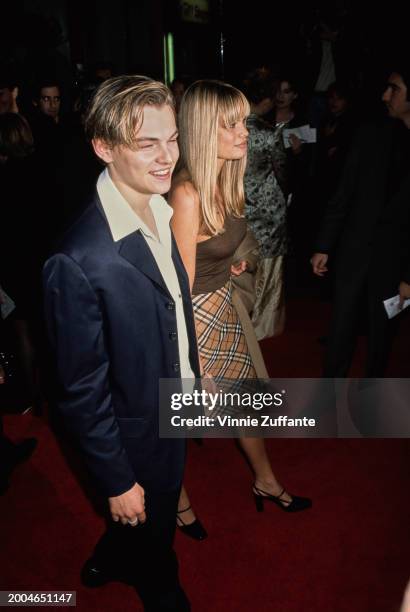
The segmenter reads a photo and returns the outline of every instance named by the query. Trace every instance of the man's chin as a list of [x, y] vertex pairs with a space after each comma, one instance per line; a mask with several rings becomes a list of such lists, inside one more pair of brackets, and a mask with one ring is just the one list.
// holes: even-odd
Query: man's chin
[[155, 181], [155, 190], [152, 192], [154, 193], [162, 195], [163, 194], [168, 193], [171, 187], [171, 179], [167, 179], [169, 180], [163, 182], [161, 181]]

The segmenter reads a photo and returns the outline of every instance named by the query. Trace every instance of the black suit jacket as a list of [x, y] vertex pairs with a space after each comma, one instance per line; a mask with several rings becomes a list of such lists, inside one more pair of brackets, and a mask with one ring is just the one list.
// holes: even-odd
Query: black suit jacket
[[[114, 242], [99, 200], [97, 196], [65, 236], [57, 252], [46, 263], [43, 271], [46, 315], [50, 338], [56, 354], [59, 377], [64, 388], [59, 407], [84, 452], [90, 469], [102, 493], [107, 496], [119, 495], [127, 490], [136, 482], [155, 491], [175, 490], [180, 486], [183, 472], [185, 448], [184, 440], [160, 439], [158, 433], [158, 391], [160, 378], [179, 378], [180, 372], [175, 305], [148, 246], [138, 230], [118, 242]], [[180, 283], [190, 347], [190, 361], [193, 372], [199, 377], [199, 370], [194, 321], [188, 279], [173, 239], [172, 255]]]
[[[398, 122], [389, 120], [380, 125], [364, 126], [358, 133], [347, 160], [338, 189], [327, 207], [316, 245], [316, 252], [330, 253], [336, 246], [335, 281], [348, 288], [365, 278], [370, 284], [372, 292], [378, 299], [390, 297], [397, 292], [399, 282], [403, 280], [410, 283], [410, 167], [398, 182], [392, 178], [393, 155], [395, 155], [395, 138], [398, 130], [405, 129]], [[406, 135], [410, 140], [410, 129]]]

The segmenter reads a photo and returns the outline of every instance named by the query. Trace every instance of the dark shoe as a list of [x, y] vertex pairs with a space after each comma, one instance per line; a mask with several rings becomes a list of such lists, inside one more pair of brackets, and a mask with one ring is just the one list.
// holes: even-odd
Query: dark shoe
[[262, 512], [264, 508], [264, 501], [269, 501], [274, 503], [285, 512], [298, 512], [310, 508], [312, 505], [312, 501], [308, 498], [291, 495], [293, 501], [289, 502], [281, 497], [285, 494], [285, 489], [277, 496], [272, 495], [254, 486], [253, 491], [254, 499], [257, 511]]
[[191, 505], [183, 510], [177, 512], [177, 525], [180, 530], [186, 535], [196, 540], [202, 540], [206, 539], [208, 534], [200, 521], [196, 518], [191, 524], [185, 524], [181, 518], [180, 515], [186, 512], [191, 509]]
[[111, 581], [111, 578], [106, 571], [103, 571], [101, 566], [98, 565], [98, 561], [92, 557], [86, 561], [81, 571], [81, 581], [84, 586], [91, 588], [102, 586], [107, 583]]
[[150, 593], [148, 594], [143, 593], [140, 588], [136, 587], [136, 591], [142, 602], [144, 607], [144, 612], [158, 612], [158, 610], [166, 610], [182, 612], [191, 612], [191, 605], [186, 595], [181, 586], [178, 586], [177, 588], [167, 593], [155, 594]]
[[130, 585], [132, 581], [123, 573], [119, 570], [106, 565], [99, 560], [96, 556], [91, 556], [85, 563], [81, 571], [81, 581], [84, 586], [91, 588], [96, 588], [104, 585], [110, 582], [115, 581], [123, 582]]

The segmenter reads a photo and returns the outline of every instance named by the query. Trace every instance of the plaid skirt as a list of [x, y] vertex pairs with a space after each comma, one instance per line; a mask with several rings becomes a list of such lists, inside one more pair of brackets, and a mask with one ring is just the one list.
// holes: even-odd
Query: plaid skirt
[[236, 310], [232, 303], [232, 284], [229, 280], [223, 287], [213, 292], [195, 295], [192, 299], [195, 318], [199, 352], [205, 372], [217, 379], [223, 378], [233, 380], [252, 378], [256, 378], [257, 376], [248, 347], [245, 335]]

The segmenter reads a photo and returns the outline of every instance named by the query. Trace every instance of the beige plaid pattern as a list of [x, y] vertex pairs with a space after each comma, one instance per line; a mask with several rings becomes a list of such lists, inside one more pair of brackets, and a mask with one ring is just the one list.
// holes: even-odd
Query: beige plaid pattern
[[244, 333], [236, 311], [232, 303], [232, 294], [231, 281], [228, 281], [222, 288], [212, 292], [193, 296], [193, 306], [195, 317], [199, 351], [205, 372], [217, 379], [223, 378], [233, 380], [252, 378], [256, 378], [256, 372], [253, 365]]

